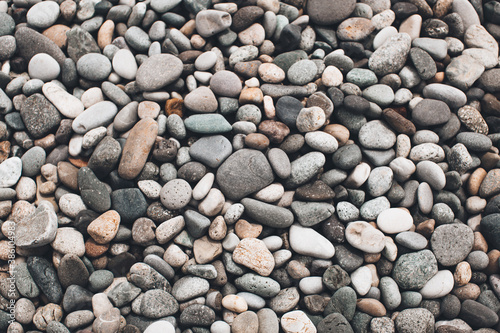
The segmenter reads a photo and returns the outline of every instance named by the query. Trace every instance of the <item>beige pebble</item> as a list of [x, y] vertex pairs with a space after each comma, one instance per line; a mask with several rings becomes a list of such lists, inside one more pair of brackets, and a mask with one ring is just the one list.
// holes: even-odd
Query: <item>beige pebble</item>
[[309, 318], [304, 312], [299, 310], [295, 310], [284, 314], [281, 318], [280, 322], [282, 328], [285, 333], [316, 333], [317, 329]]
[[472, 276], [472, 271], [469, 263], [464, 261], [457, 264], [454, 274], [454, 280], [456, 285], [459, 286], [463, 286], [467, 284], [470, 280]]
[[222, 254], [222, 246], [221, 242], [212, 240], [207, 237], [208, 236], [204, 236], [194, 241], [193, 248], [194, 255], [195, 259], [198, 264], [206, 264], [211, 262]]
[[257, 238], [261, 233], [263, 229], [263, 226], [259, 224], [254, 224], [242, 219], [241, 219], [236, 222], [236, 223], [234, 227], [234, 230], [236, 234], [240, 239], [247, 238]]
[[235, 295], [231, 294], [226, 296], [222, 299], [222, 306], [227, 309], [233, 312], [240, 313], [241, 313], [248, 310], [248, 305], [245, 299], [242, 297]]
[[173, 267], [181, 267], [187, 262], [189, 258], [187, 254], [183, 252], [181, 248], [175, 244], [171, 244], [165, 251], [163, 258], [167, 263]]
[[275, 265], [274, 258], [270, 251], [267, 248], [265, 244], [262, 240], [255, 238], [243, 238], [238, 244], [233, 252], [232, 258], [235, 262], [251, 269], [263, 276], [269, 276], [273, 270]]
[[90, 223], [87, 230], [90, 236], [99, 244], [104, 244], [108, 243], [115, 237], [119, 227], [120, 223], [120, 216], [118, 212], [114, 210], [111, 210], [106, 212], [101, 215], [96, 219]]
[[466, 210], [471, 214], [477, 214], [483, 211], [487, 204], [487, 200], [478, 196], [472, 196], [468, 198], [467, 199], [465, 205]]
[[199, 203], [198, 207], [198, 211], [202, 214], [208, 216], [214, 216], [220, 213], [223, 207], [225, 200], [223, 193], [219, 189], [213, 188], [208, 192], [206, 197]]
[[138, 106], [138, 117], [141, 119], [147, 118], [147, 117], [155, 119], [157, 118], [159, 114], [161, 109], [159, 104], [153, 101], [142, 101]]
[[271, 96], [264, 96], [263, 101], [264, 105], [264, 109], [265, 115], [268, 119], [274, 119], [276, 115], [276, 112], [273, 100]]
[[258, 69], [258, 73], [260, 77], [264, 82], [271, 83], [279, 83], [281, 82], [285, 79], [286, 75], [284, 71], [278, 66], [273, 63], [265, 63], [261, 65], [260, 65]]
[[225, 237], [227, 233], [227, 226], [223, 216], [219, 215], [211, 222], [208, 232], [208, 236], [213, 240], [218, 241], [222, 241]]
[[113, 20], [106, 20], [101, 26], [98, 32], [97, 37], [98, 46], [103, 50], [107, 45], [110, 45], [113, 39], [113, 34], [115, 27]]
[[467, 284], [457, 288], [453, 291], [453, 294], [459, 298], [462, 301], [469, 299], [472, 300], [476, 300], [479, 296], [481, 292], [480, 287], [477, 285], [473, 283], [469, 283]]

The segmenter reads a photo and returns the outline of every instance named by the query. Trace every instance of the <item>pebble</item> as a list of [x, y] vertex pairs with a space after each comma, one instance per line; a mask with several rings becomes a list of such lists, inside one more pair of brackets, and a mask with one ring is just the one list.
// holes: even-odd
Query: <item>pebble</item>
[[304, 312], [299, 310], [289, 312], [285, 313], [281, 318], [280, 323], [282, 328], [285, 333], [299, 333], [297, 332], [312, 333], [317, 332], [317, 330], [313, 323], [307, 316]]
[[298, 253], [311, 256], [322, 259], [328, 259], [334, 256], [335, 252], [334, 246], [323, 236], [314, 230], [310, 228], [301, 226], [297, 224], [293, 224], [290, 229], [290, 244], [294, 250]]
[[[474, 238], [473, 232], [466, 224], [450, 224], [438, 226], [434, 231], [431, 238], [430, 244], [438, 262], [444, 266], [453, 266], [465, 259], [472, 249]], [[451, 236], [454, 239], [460, 239], [460, 241], [449, 243]]]
[[429, 250], [421, 250], [421, 251], [405, 254], [398, 258], [394, 264], [393, 273], [393, 278], [402, 289], [408, 290], [421, 288], [438, 272], [437, 261], [433, 253]]
[[413, 226], [413, 219], [411, 215], [406, 211], [402, 209], [395, 208], [391, 208], [381, 212], [377, 218], [377, 225], [384, 233], [393, 234], [402, 232], [407, 231]]
[[352, 246], [364, 252], [369, 253], [378, 253], [382, 251], [385, 246], [385, 237], [383, 233], [366, 222], [360, 221], [348, 223], [345, 233], [345, 236], [348, 243]]

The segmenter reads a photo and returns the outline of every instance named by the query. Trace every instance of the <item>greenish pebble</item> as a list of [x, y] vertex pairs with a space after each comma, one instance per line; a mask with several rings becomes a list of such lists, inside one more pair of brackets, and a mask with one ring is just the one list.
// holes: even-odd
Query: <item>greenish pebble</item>
[[249, 292], [254, 293], [262, 297], [267, 298], [276, 296], [279, 292], [281, 288], [279, 283], [272, 279], [268, 277], [264, 277], [256, 274], [248, 273], [240, 277], [235, 280], [235, 285], [240, 288], [244, 290]]
[[194, 238], [191, 236], [189, 234], [186, 230], [182, 230], [174, 239], [174, 243], [179, 245], [184, 246], [188, 248], [193, 248], [194, 242]]
[[351, 322], [350, 321], [351, 326], [356, 333], [366, 333], [370, 332], [369, 327], [370, 327], [370, 323], [373, 317], [365, 313], [357, 311], [354, 316]]
[[378, 80], [376, 74], [372, 71], [368, 69], [358, 68], [354, 68], [348, 72], [346, 76], [346, 81], [355, 84], [361, 88], [369, 87], [378, 83]]
[[193, 132], [201, 134], [216, 134], [228, 132], [232, 130], [231, 124], [220, 114], [196, 114], [198, 115], [193, 115], [185, 119], [184, 123], [187, 129]]
[[235, 32], [229, 29], [226, 29], [226, 30], [218, 34], [216, 37], [219, 43], [223, 46], [231, 46], [236, 40], [238, 36]]
[[332, 216], [335, 211], [334, 206], [328, 203], [322, 202], [307, 202], [293, 201], [291, 205], [292, 210], [296, 216], [298, 221], [302, 226], [309, 227], [317, 224], [323, 221]]
[[97, 270], [90, 275], [89, 280], [89, 290], [93, 292], [96, 292], [101, 291], [105, 289], [110, 286], [113, 281], [114, 277], [113, 273], [111, 271], [107, 270]]
[[239, 108], [239, 104], [238, 99], [234, 98], [224, 97], [219, 97], [218, 100], [220, 113], [225, 116], [229, 114], [235, 113], [238, 109]]
[[292, 51], [280, 54], [274, 58], [273, 63], [275, 64], [286, 72], [288, 72], [288, 70], [292, 65], [293, 64], [301, 60], [306, 59], [308, 58], [307, 54], [305, 51], [301, 50], [296, 50], [298, 51]]
[[242, 106], [237, 110], [236, 117], [235, 116], [236, 121], [246, 121], [251, 122], [257, 126], [258, 126], [261, 121], [262, 117], [261, 109], [257, 106], [252, 104], [247, 104]]
[[356, 304], [357, 296], [355, 290], [348, 286], [346, 286], [337, 290], [330, 299], [323, 313], [326, 316], [332, 313], [339, 313], [343, 315], [348, 321], [352, 320], [355, 314], [356, 308]]
[[422, 296], [419, 292], [413, 291], [406, 291], [401, 293], [401, 307], [404, 308], [414, 308], [419, 306], [422, 300]]

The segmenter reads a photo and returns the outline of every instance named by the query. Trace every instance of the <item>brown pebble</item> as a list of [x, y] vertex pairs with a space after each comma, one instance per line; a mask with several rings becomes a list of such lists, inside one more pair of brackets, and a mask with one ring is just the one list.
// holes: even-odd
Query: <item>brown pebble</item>
[[487, 174], [486, 170], [482, 168], [477, 168], [470, 176], [468, 180], [467, 188], [469, 192], [470, 195], [476, 195], [479, 193], [479, 189], [482, 182], [486, 176]]
[[6, 160], [9, 156], [11, 148], [11, 143], [8, 141], [3, 141], [1, 142], [0, 143], [0, 163], [1, 163]]
[[194, 33], [196, 26], [196, 21], [193, 19], [192, 19], [187, 22], [179, 29], [185, 36], [189, 37]]
[[420, 223], [416, 228], [416, 232], [421, 234], [422, 235], [427, 238], [429, 238], [431, 237], [435, 227], [435, 221], [434, 219], [430, 219]]
[[487, 170], [491, 170], [489, 169], [495, 168], [500, 160], [500, 156], [496, 153], [491, 152], [487, 152], [480, 157], [481, 161], [481, 166]]
[[479, 190], [479, 195], [483, 198], [487, 198], [497, 194], [500, 193], [500, 169], [493, 169], [488, 172], [486, 176], [481, 183]]
[[145, 118], [136, 123], [132, 129], [125, 143], [118, 169], [119, 175], [123, 178], [129, 180], [133, 179], [139, 175], [144, 167], [150, 152], [154, 144], [158, 131], [158, 126], [156, 121], [151, 118]]
[[389, 108], [383, 110], [383, 117], [387, 122], [397, 133], [404, 134], [411, 136], [415, 134], [416, 130], [415, 126], [412, 122], [401, 115], [393, 109]]
[[476, 300], [479, 296], [481, 292], [479, 286], [473, 283], [469, 283], [465, 285], [457, 288], [453, 290], [453, 294], [459, 298], [462, 301], [469, 299], [472, 300]]
[[223, 217], [219, 215], [212, 221], [208, 231], [208, 235], [211, 239], [216, 241], [220, 241], [224, 239], [227, 233], [227, 226]]
[[270, 142], [279, 144], [287, 137], [290, 132], [288, 126], [281, 122], [272, 120], [264, 120], [259, 124], [258, 128], [259, 132], [265, 135], [269, 138]]
[[496, 249], [494, 249], [489, 252], [488, 253], [488, 257], [489, 261], [488, 265], [483, 271], [484, 273], [488, 275], [497, 274], [499, 271], [499, 266], [498, 264], [500, 256], [500, 251]]
[[109, 261], [109, 258], [105, 256], [104, 256], [94, 259], [91, 261], [93, 266], [96, 270], [102, 269], [106, 269]]
[[42, 183], [39, 187], [40, 194], [45, 195], [50, 195], [54, 193], [56, 189], [56, 185], [54, 182], [50, 181], [45, 181], [47, 182]]
[[443, 72], [437, 72], [435, 76], [430, 80], [430, 83], [439, 83], [443, 82], [445, 77], [445, 73]]
[[0, 201], [0, 218], [5, 219], [11, 213], [12, 209], [12, 201], [10, 200], [3, 200], [5, 201]]
[[92, 238], [88, 238], [86, 242], [85, 243], [85, 252], [89, 257], [94, 258], [98, 257], [104, 254], [109, 248], [109, 243], [107, 244], [99, 244], [95, 242]]
[[471, 251], [481, 251], [486, 253], [488, 250], [488, 244], [486, 240], [482, 234], [480, 232], [476, 231], [475, 233], [474, 231], [474, 238], [473, 247]]
[[59, 179], [60, 180], [62, 184], [75, 191], [79, 190], [78, 189], [78, 184], [77, 180], [78, 168], [74, 166], [70, 163], [68, 162], [62, 161], [57, 164], [57, 168]]
[[45, 149], [46, 150], [50, 150], [56, 147], [57, 144], [56, 139], [54, 134], [50, 134], [42, 138], [38, 139], [34, 141], [35, 146], [39, 146]]
[[438, 18], [442, 18], [449, 13], [452, 7], [453, 1], [454, 0], [438, 0], [435, 4], [433, 8], [433, 12], [435, 17]]
[[183, 116], [183, 107], [184, 103], [182, 99], [172, 98], [173, 99], [168, 99], [165, 104], [165, 111], [168, 116], [173, 115], [171, 114], [176, 114], [181, 117]]
[[249, 147], [254, 149], [263, 150], [269, 147], [270, 141], [266, 135], [259, 133], [249, 133], [245, 138], [245, 145]]
[[213, 280], [211, 280], [211, 283], [215, 286], [224, 286], [227, 282], [228, 280], [226, 272], [225, 267], [222, 261], [218, 260], [215, 261], [211, 263], [215, 268], [217, 272], [217, 277]]
[[364, 259], [365, 263], [371, 263], [369, 264], [377, 263], [380, 259], [381, 257], [381, 253], [374, 253], [376, 254], [370, 253], [364, 253]]
[[306, 277], [309, 277], [311, 274], [309, 270], [305, 265], [305, 264], [297, 260], [291, 260], [288, 264], [286, 268], [287, 273], [294, 279], [299, 280]]
[[263, 229], [263, 226], [259, 224], [254, 224], [242, 219], [241, 219], [236, 222], [236, 223], [234, 227], [236, 235], [241, 239], [246, 238], [257, 238], [261, 233]]
[[42, 34], [47, 37], [51, 40], [58, 46], [63, 49], [66, 48], [67, 44], [67, 39], [66, 32], [70, 30], [72, 30], [67, 26], [59, 24], [58, 24], [50, 27], [45, 30], [44, 30]]
[[68, 160], [70, 163], [78, 168], [80, 168], [88, 166], [88, 158], [73, 158], [69, 157]]
[[386, 313], [386, 309], [383, 304], [379, 301], [375, 299], [371, 298], [366, 298], [362, 299], [358, 299], [356, 303], [357, 307], [360, 311], [364, 312], [372, 316], [377, 317], [385, 316], [387, 312]]
[[198, 264], [204, 264], [209, 263], [222, 254], [222, 246], [221, 242], [211, 240], [206, 236], [204, 236], [194, 241], [193, 250], [194, 255], [195, 259]]
[[97, 42], [102, 51], [106, 46], [111, 44], [113, 39], [113, 34], [115, 27], [113, 20], [106, 20], [101, 26], [99, 29], [97, 36]]
[[242, 104], [247, 104], [247, 103], [259, 105], [263, 102], [263, 94], [260, 88], [244, 88], [241, 92], [239, 98], [239, 103]]
[[329, 134], [333, 136], [337, 139], [339, 147], [345, 145], [349, 139], [350, 133], [348, 129], [344, 126], [339, 124], [331, 124], [326, 126], [325, 125], [324, 131]]
[[247, 78], [253, 77], [257, 77], [258, 75], [258, 69], [262, 63], [262, 62], [258, 60], [254, 60], [252, 61], [242, 62], [238, 62], [234, 67], [235, 72], [240, 75]]
[[456, 285], [459, 286], [463, 286], [467, 284], [470, 280], [472, 276], [472, 271], [469, 263], [464, 261], [457, 264], [454, 274], [454, 280]]
[[38, 175], [36, 178], [37, 189], [36, 196], [35, 204], [38, 205], [42, 201], [49, 201], [53, 206], [56, 213], [59, 212], [59, 207], [57, 202], [56, 201], [54, 196], [49, 194], [50, 195], [46, 195], [42, 193], [41, 194], [41, 189], [42, 185], [44, 182], [42, 175]]

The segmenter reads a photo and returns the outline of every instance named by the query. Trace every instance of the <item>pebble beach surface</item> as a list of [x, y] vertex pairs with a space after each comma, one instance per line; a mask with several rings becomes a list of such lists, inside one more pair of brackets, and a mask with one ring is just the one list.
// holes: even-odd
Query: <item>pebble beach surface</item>
[[500, 332], [500, 68], [499, 64], [500, 0], [239, 0], [232, 2], [201, 0], [1, 0], [0, 15], [0, 332], [95, 333], [366, 333]]

